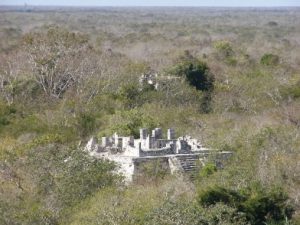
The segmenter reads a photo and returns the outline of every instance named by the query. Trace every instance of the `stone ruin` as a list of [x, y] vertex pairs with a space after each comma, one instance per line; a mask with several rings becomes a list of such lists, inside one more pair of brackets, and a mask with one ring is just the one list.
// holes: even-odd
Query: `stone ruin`
[[182, 82], [183, 78], [182, 77], [173, 75], [164, 75], [156, 73], [154, 71], [150, 71], [147, 73], [142, 74], [139, 78], [139, 82], [140, 88], [141, 89], [146, 86], [151, 86], [155, 89], [153, 90], [160, 90], [164, 88], [170, 81], [181, 80]]
[[142, 88], [145, 85], [149, 85], [153, 86], [156, 91], [158, 88], [158, 81], [157, 83], [158, 74], [153, 72], [152, 70], [151, 72], [142, 74], [139, 79], [139, 83]]
[[132, 136], [125, 137], [120, 136], [116, 133], [110, 137], [102, 137], [102, 141], [100, 144], [96, 138], [91, 138], [84, 150], [94, 157], [106, 159], [116, 162], [119, 166], [119, 170], [125, 177], [127, 182], [131, 182], [135, 176], [139, 174], [141, 166], [145, 163], [155, 160], [160, 160], [160, 162], [165, 164], [164, 167], [168, 169], [171, 174], [178, 173], [190, 173], [190, 174], [198, 168], [204, 165], [210, 155], [215, 154], [217, 160], [216, 162], [219, 167], [222, 165], [222, 161], [230, 156], [232, 152], [222, 152], [206, 148], [197, 140], [189, 136], [176, 137], [174, 129], [168, 129], [167, 132], [166, 138], [163, 138], [162, 128], [155, 128], [150, 134], [147, 129], [140, 129], [140, 138], [136, 139]]

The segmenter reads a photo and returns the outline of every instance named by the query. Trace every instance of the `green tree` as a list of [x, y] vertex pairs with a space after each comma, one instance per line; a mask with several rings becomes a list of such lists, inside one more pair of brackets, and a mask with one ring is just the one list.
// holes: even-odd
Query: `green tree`
[[186, 51], [184, 55], [180, 57], [179, 56], [178, 62], [171, 70], [170, 72], [175, 75], [180, 76], [185, 78], [190, 85], [195, 87], [198, 90], [208, 92], [212, 91], [214, 87], [214, 77], [210, 72], [208, 67], [207, 64], [194, 57], [187, 51]]
[[118, 96], [123, 103], [124, 103], [126, 109], [127, 108], [133, 108], [138, 105], [139, 101], [139, 96], [141, 93], [141, 92], [138, 88], [136, 84], [128, 84], [120, 87], [118, 92]]
[[231, 207], [235, 207], [238, 212], [245, 213], [247, 219], [251, 224], [255, 225], [259, 225], [271, 222], [283, 223], [287, 219], [291, 219], [294, 210], [292, 206], [288, 202], [288, 197], [281, 189], [275, 188], [267, 189], [263, 187], [259, 184], [256, 184], [246, 189], [236, 190], [227, 189], [222, 187], [214, 187], [207, 190], [199, 194], [199, 201], [200, 205], [205, 206], [209, 206], [214, 205], [218, 203], [222, 203]]
[[174, 75], [182, 77], [186, 80], [189, 85], [195, 87], [197, 91], [202, 91], [204, 94], [202, 99], [201, 106], [200, 110], [205, 113], [211, 112], [211, 107], [212, 93], [214, 89], [214, 83], [215, 79], [213, 74], [210, 71], [206, 63], [196, 58], [189, 53], [189, 51], [185, 51], [184, 55], [178, 58], [177, 63], [173, 66], [169, 72]]

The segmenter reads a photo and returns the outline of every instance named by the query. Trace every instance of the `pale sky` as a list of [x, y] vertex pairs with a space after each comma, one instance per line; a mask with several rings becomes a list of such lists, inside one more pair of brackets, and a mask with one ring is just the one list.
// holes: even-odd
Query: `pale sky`
[[59, 6], [63, 5], [68, 6], [218, 6], [237, 7], [235, 6], [244, 7], [248, 6], [253, 7], [257, 6], [261, 7], [265, 6], [269, 7], [286, 6], [300, 6], [300, 0], [0, 0], [0, 5], [23, 5], [26, 3], [29, 5], [55, 5]]

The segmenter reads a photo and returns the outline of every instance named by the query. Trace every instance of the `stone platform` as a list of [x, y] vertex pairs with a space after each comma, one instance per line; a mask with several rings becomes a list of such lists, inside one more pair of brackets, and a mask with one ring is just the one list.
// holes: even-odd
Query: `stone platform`
[[140, 173], [142, 165], [151, 161], [160, 160], [166, 170], [172, 174], [176, 173], [187, 174], [192, 178], [195, 171], [200, 169], [208, 160], [211, 155], [215, 156], [215, 162], [220, 168], [222, 165], [222, 161], [227, 159], [233, 154], [230, 152], [221, 152], [203, 147], [199, 141], [188, 136], [176, 137], [174, 129], [168, 129], [165, 140], [163, 136], [161, 128], [156, 128], [149, 134], [147, 129], [140, 129], [140, 138], [136, 139], [132, 136], [126, 137], [122, 137], [115, 133], [112, 137], [102, 137], [102, 141], [100, 144], [96, 138], [91, 138], [84, 150], [94, 157], [107, 159], [116, 162], [119, 166], [118, 172], [123, 174], [127, 182], [131, 182], [134, 176]]

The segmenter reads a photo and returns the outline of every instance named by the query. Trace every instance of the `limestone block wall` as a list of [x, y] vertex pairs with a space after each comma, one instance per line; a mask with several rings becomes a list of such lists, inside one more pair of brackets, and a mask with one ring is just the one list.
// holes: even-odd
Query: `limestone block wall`
[[166, 147], [162, 149], [157, 149], [145, 150], [141, 149], [140, 152], [140, 157], [155, 156], [162, 156], [171, 155], [175, 154], [174, 149], [175, 148], [170, 147]]
[[135, 172], [135, 165], [133, 159], [132, 161], [132, 157], [125, 157], [112, 155], [108, 155], [106, 158], [117, 163], [118, 167], [116, 168], [118, 168], [116, 172], [121, 174], [124, 176], [126, 184], [127, 183], [131, 183]]
[[171, 174], [174, 174], [183, 172], [181, 166], [180, 162], [179, 161], [176, 156], [172, 156], [168, 158], [168, 163]]
[[140, 156], [140, 152], [139, 148], [132, 146], [126, 146], [128, 147], [124, 150], [123, 151], [121, 154], [125, 156], [138, 157]]

